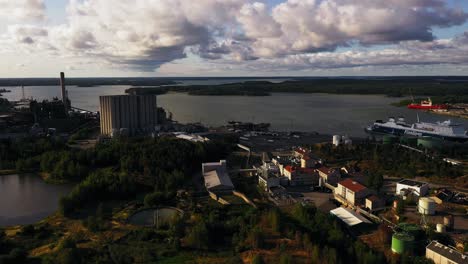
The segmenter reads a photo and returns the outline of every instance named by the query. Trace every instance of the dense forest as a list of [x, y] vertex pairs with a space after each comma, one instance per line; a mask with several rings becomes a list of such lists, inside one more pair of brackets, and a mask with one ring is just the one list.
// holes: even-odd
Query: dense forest
[[[312, 205], [299, 204], [283, 210], [273, 207], [266, 202], [258, 201], [257, 208], [246, 205], [222, 206], [203, 195], [195, 194], [192, 176], [200, 171], [200, 163], [225, 158], [237, 140], [228, 137], [205, 143], [196, 143], [170, 138], [140, 139], [121, 139], [98, 143], [95, 148], [83, 150], [72, 148], [57, 138], [8, 141], [0, 143], [0, 163], [3, 169], [15, 169], [21, 172], [40, 172], [47, 175], [51, 181], [77, 182], [71, 193], [61, 199], [58, 213], [37, 224], [24, 226], [9, 234], [0, 229], [0, 263], [243, 263], [357, 263], [427, 263], [424, 259], [405, 256], [388, 259], [382, 254], [373, 251], [366, 245], [358, 240], [334, 217], [317, 209]], [[379, 146], [369, 143], [352, 149], [330, 148], [327, 144], [313, 150], [328, 158], [345, 159], [350, 155], [372, 162], [383, 169], [375, 174], [385, 173], [391, 169], [387, 163], [392, 159], [397, 160], [402, 171], [413, 163], [428, 165], [431, 161], [422, 156], [412, 158], [405, 163], [410, 153], [397, 156], [395, 146]], [[136, 208], [146, 208], [160, 205], [168, 205], [183, 208], [185, 214], [158, 228], [150, 227], [138, 227], [126, 224], [126, 215]], [[369, 184], [373, 188], [379, 188], [379, 177], [374, 177]], [[181, 189], [187, 194], [181, 196]]]
[[319, 156], [331, 162], [336, 162], [352, 160], [357, 161], [357, 164], [365, 165], [367, 170], [374, 175], [383, 175], [406, 178], [412, 178], [420, 176], [427, 177], [456, 178], [463, 175], [464, 171], [463, 166], [454, 166], [442, 160], [442, 156], [449, 155], [463, 160], [468, 158], [468, 149], [465, 144], [458, 144], [445, 147], [441, 149], [433, 149], [431, 150], [420, 148], [426, 152], [420, 153], [404, 148], [396, 144], [382, 145], [368, 141], [363, 144], [356, 145], [350, 148], [343, 146], [334, 149], [331, 145], [318, 145], [312, 146], [314, 152]]
[[446, 100], [452, 102], [463, 102], [468, 99], [467, 80], [457, 82], [438, 79], [410, 78], [372, 79], [346, 79], [348, 78], [336, 79], [319, 78], [317, 79], [305, 79], [293, 80], [276, 83], [265, 81], [251, 81], [238, 83], [215, 85], [170, 86], [147, 88], [130, 88], [126, 92], [141, 94], [159, 94], [167, 92], [186, 92], [192, 95], [236, 95], [259, 96], [267, 96], [273, 93], [320, 93], [343, 94], [380, 94], [394, 97], [411, 96], [425, 96], [442, 97]]

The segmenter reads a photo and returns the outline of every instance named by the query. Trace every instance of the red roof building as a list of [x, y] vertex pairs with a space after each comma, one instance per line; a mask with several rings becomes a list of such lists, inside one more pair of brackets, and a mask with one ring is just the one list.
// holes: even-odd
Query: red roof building
[[336, 188], [335, 193], [341, 196], [345, 199], [351, 204], [353, 205], [362, 204], [364, 200], [363, 199], [369, 194], [369, 190], [363, 185], [351, 179], [348, 179], [341, 181], [338, 183], [338, 187]]

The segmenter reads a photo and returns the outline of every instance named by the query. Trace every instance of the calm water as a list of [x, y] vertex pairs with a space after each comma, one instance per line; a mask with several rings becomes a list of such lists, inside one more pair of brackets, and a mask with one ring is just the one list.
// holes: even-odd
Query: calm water
[[[301, 131], [316, 131], [322, 133], [333, 134], [338, 133], [353, 136], [366, 136], [362, 129], [370, 123], [378, 119], [386, 119], [391, 116], [404, 116], [410, 122], [416, 121], [418, 112], [421, 121], [442, 121], [448, 119], [448, 117], [393, 106], [389, 104], [401, 99], [375, 95], [345, 95], [323, 94], [291, 94], [285, 93], [264, 97], [228, 96], [190, 96], [186, 94], [172, 93], [158, 96], [158, 104], [173, 114], [173, 118], [181, 123], [192, 122], [200, 122], [213, 126], [225, 125], [227, 121], [232, 120], [259, 122], [267, 122], [272, 124], [272, 129], [284, 131], [296, 130]], [[129, 86], [117, 86], [79, 87], [69, 86], [68, 90], [72, 105], [76, 107], [94, 111], [99, 110], [99, 95], [123, 94]], [[60, 96], [60, 90], [58, 86], [43, 86], [39, 87], [25, 87], [26, 98], [33, 97], [40, 100]], [[13, 87], [11, 93], [4, 93], [5, 97], [10, 100], [17, 100], [21, 98], [21, 88]], [[468, 121], [463, 119], [451, 118], [452, 120], [463, 124], [468, 130]], [[206, 81], [199, 80], [197, 84], [205, 84], [214, 80]], [[222, 82], [218, 80], [212, 85]]]
[[58, 201], [60, 197], [68, 193], [72, 187], [71, 185], [56, 185], [46, 184], [38, 175], [6, 175], [0, 177], [0, 226], [4, 226], [34, 223], [46, 217], [56, 211], [58, 207]]

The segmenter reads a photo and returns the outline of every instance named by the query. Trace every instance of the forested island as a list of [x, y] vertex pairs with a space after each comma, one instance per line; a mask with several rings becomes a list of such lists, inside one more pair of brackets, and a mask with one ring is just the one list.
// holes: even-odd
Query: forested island
[[137, 94], [163, 94], [169, 92], [183, 92], [193, 95], [209, 95], [214, 96], [225, 95], [268, 96], [274, 93], [318, 93], [341, 94], [384, 95], [392, 97], [415, 96], [430, 96], [439, 97], [443, 100], [448, 100], [452, 102], [466, 101], [468, 94], [468, 80], [455, 81], [439, 79], [425, 78], [405, 78], [376, 79], [360, 79], [334, 78], [302, 79], [292, 80], [276, 83], [265, 81], [250, 81], [239, 83], [216, 85], [200, 85], [155, 87], [147, 88], [137, 87], [127, 89], [126, 93]]
[[[103, 85], [121, 85], [144, 86], [167, 85], [173, 85], [177, 83], [172, 80], [168, 79], [154, 78], [128, 77], [118, 78], [73, 78], [71, 77], [66, 79], [66, 84], [81, 87], [91, 87]], [[22, 86], [57, 86], [61, 84], [59, 78], [0, 78], [0, 87], [5, 86], [5, 87]]]

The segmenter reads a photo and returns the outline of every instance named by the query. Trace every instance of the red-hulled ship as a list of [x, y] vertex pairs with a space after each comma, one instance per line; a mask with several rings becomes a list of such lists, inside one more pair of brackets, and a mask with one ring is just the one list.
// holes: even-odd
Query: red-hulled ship
[[444, 104], [433, 104], [430, 98], [429, 97], [427, 101], [425, 100], [421, 101], [421, 103], [412, 103], [408, 105], [408, 108], [410, 109], [414, 109], [433, 110], [446, 110], [450, 107], [448, 105]]

